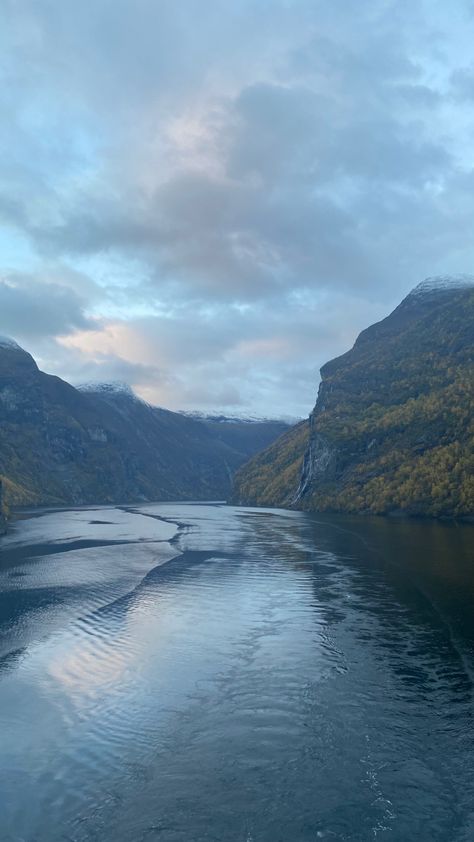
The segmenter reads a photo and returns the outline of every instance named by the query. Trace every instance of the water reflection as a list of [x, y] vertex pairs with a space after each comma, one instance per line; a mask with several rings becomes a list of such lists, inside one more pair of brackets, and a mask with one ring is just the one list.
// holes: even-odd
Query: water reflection
[[52, 513], [20, 525], [3, 546], [1, 566], [3, 670], [0, 674], [0, 795], [6, 839], [35, 841], [161, 839], [167, 842], [315, 840], [369, 840], [386, 834], [391, 840], [472, 840], [474, 827], [473, 672], [473, 527], [374, 519], [315, 517], [297, 513], [166, 503], [133, 508]]

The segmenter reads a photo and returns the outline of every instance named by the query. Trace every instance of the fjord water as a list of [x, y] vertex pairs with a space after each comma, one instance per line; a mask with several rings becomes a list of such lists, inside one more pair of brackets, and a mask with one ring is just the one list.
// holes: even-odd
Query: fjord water
[[0, 545], [0, 815], [2, 841], [28, 842], [158, 840], [169, 842], [309, 842], [315, 840], [471, 841], [474, 837], [474, 526], [415, 521], [317, 516], [274, 510], [237, 509], [218, 505], [158, 504], [145, 506], [49, 512], [18, 522]]

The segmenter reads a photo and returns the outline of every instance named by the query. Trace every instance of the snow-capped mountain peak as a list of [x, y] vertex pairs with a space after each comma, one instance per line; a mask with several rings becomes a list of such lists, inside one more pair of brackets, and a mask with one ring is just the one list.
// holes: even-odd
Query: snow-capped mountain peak
[[474, 275], [464, 274], [459, 274], [455, 275], [441, 275], [429, 277], [424, 280], [415, 287], [409, 295], [420, 296], [440, 292], [452, 291], [470, 288], [474, 288]]
[[272, 423], [278, 421], [291, 426], [302, 420], [301, 418], [294, 416], [277, 416], [270, 417], [254, 415], [240, 414], [227, 414], [223, 411], [218, 411], [209, 412], [194, 410], [179, 410], [179, 414], [186, 416], [195, 420], [209, 421], [226, 424], [239, 423], [239, 424], [246, 423], [251, 424]]
[[110, 382], [88, 382], [81, 384], [77, 387], [81, 392], [92, 393], [105, 395], [124, 395], [135, 399], [140, 400], [135, 394], [129, 384], [121, 381], [112, 381]]

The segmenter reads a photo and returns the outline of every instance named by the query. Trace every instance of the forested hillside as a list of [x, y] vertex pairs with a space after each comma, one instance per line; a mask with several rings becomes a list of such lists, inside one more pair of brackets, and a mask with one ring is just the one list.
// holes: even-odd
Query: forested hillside
[[92, 385], [80, 391], [59, 378], [41, 372], [32, 357], [12, 340], [0, 340], [0, 478], [3, 482], [4, 497], [11, 504], [66, 504], [183, 499], [228, 499], [233, 473], [252, 454], [275, 439], [288, 426], [284, 422], [267, 420], [243, 423], [245, 429], [239, 433], [239, 421], [234, 421], [226, 432], [222, 421], [220, 436], [210, 425], [182, 414], [151, 406], [136, 397], [130, 389], [119, 384]]
[[254, 457], [236, 472], [234, 483], [233, 502], [261, 506], [289, 506], [294, 503], [299, 487], [304, 455], [308, 446], [309, 432], [309, 422], [305, 420], [287, 431], [266, 449]]
[[362, 332], [351, 351], [323, 366], [317, 403], [310, 417], [309, 441], [297, 490], [294, 494], [295, 477], [283, 482], [280, 467], [287, 447], [289, 460], [294, 443], [291, 432], [287, 444], [281, 439], [267, 452], [279, 455], [265, 464], [265, 476], [259, 486], [257, 467], [263, 455], [258, 455], [239, 471], [236, 482], [235, 498], [247, 503], [266, 502], [266, 489], [277, 488], [277, 495], [269, 494], [274, 505], [293, 504], [303, 509], [377, 513], [402, 513], [427, 516], [470, 517], [474, 515], [474, 281], [463, 279], [433, 279], [418, 286], [386, 319]]

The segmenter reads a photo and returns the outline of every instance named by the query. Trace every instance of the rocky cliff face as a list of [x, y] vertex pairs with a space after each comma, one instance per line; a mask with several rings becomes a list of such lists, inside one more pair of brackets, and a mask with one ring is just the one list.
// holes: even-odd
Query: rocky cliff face
[[[474, 280], [462, 275], [458, 278], [433, 278], [421, 283], [386, 319], [362, 332], [351, 351], [325, 365], [316, 405], [309, 422], [309, 439], [305, 454], [298, 488], [293, 498], [293, 505], [303, 509], [458, 517], [474, 516]], [[240, 494], [240, 488], [255, 464], [253, 460], [237, 474], [237, 495], [245, 502], [255, 502]], [[284, 504], [291, 496], [287, 488], [273, 504]], [[267, 467], [267, 481], [273, 470], [278, 471], [275, 462], [272, 470]]]
[[42, 373], [31, 356], [10, 340], [1, 340], [0, 345], [0, 475], [3, 479], [5, 495], [12, 504], [73, 504], [138, 500], [203, 499], [226, 499], [229, 494], [232, 476], [239, 465], [261, 446], [262, 436], [267, 444], [287, 427], [279, 422], [264, 422], [264, 430], [256, 423], [253, 451], [250, 434], [245, 449], [216, 436], [204, 423], [180, 414], [150, 406], [135, 396], [131, 390], [117, 385], [90, 387], [79, 391], [58, 378]]
[[7, 522], [6, 512], [4, 503], [3, 494], [3, 487], [0, 479], [0, 536], [6, 532]]
[[308, 446], [309, 432], [309, 424], [307, 419], [288, 430], [267, 448], [255, 456], [236, 472], [232, 500], [236, 504], [244, 504], [259, 506], [294, 506], [299, 488], [304, 455]]

